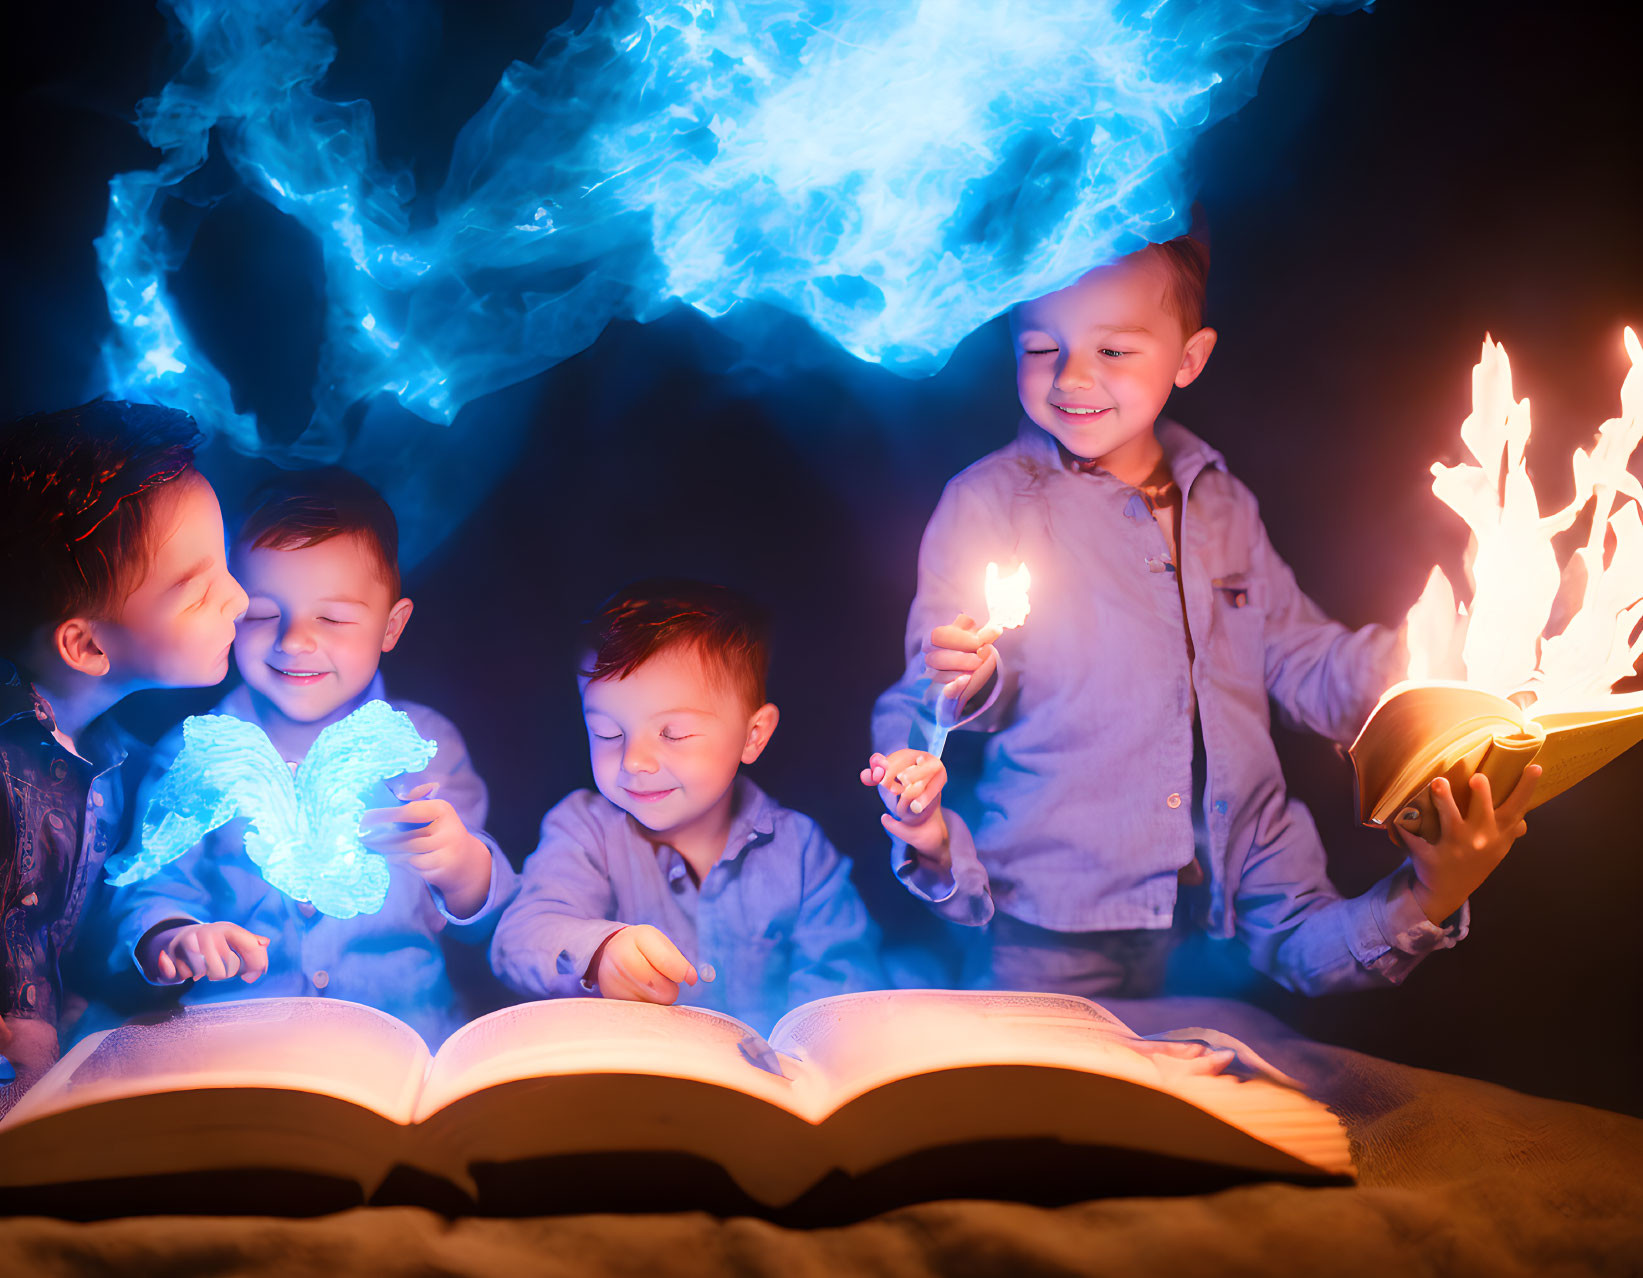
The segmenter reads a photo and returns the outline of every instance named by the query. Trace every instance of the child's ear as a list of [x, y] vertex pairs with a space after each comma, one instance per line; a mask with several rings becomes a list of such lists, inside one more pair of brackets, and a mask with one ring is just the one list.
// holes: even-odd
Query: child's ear
[[1174, 385], [1179, 388], [1187, 387], [1201, 374], [1218, 340], [1218, 333], [1214, 328], [1202, 327], [1187, 340], [1180, 366], [1174, 379]]
[[765, 703], [751, 717], [741, 759], [742, 764], [752, 764], [762, 753], [779, 723], [779, 709], [772, 703]]
[[81, 673], [98, 677], [106, 675], [111, 667], [111, 660], [96, 639], [91, 621], [84, 618], [72, 618], [59, 624], [52, 633], [53, 647], [57, 656], [72, 669]]
[[391, 651], [397, 644], [408, 622], [414, 607], [413, 601], [409, 597], [398, 600], [391, 608], [381, 650], [385, 653]]

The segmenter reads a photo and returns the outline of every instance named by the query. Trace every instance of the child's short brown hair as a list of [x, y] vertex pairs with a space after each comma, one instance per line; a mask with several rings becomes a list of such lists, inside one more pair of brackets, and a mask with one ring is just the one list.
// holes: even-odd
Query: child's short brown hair
[[1184, 336], [1189, 337], [1204, 326], [1204, 322], [1210, 254], [1208, 243], [1194, 234], [1187, 234], [1159, 244], [1151, 244], [1143, 251], [1165, 268], [1169, 281], [1166, 290], [1166, 306], [1182, 322]]
[[585, 650], [591, 654], [591, 665], [580, 673], [591, 680], [622, 679], [661, 653], [686, 644], [694, 648], [707, 666], [740, 694], [750, 710], [765, 704], [769, 660], [768, 619], [763, 609], [750, 597], [728, 588], [686, 579], [653, 578], [633, 583], [611, 595], [587, 624]]
[[353, 473], [336, 466], [286, 473], [256, 491], [235, 543], [253, 549], [287, 550], [305, 548], [348, 534], [359, 536], [379, 562], [392, 602], [400, 599], [401, 581], [398, 563], [398, 527], [392, 509], [372, 485]]
[[194, 472], [194, 451], [202, 438], [192, 418], [178, 409], [122, 401], [97, 400], [70, 409], [23, 418], [0, 427], [0, 575], [6, 600], [0, 612], [0, 656], [21, 657], [37, 631], [77, 616], [113, 616], [142, 581], [152, 549], [154, 514], [165, 486]]

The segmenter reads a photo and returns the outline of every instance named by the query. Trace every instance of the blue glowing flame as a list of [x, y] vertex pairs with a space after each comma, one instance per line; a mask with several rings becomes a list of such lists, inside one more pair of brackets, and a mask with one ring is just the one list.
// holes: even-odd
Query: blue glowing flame
[[196, 845], [206, 834], [239, 815], [247, 818], [245, 852], [269, 883], [295, 900], [311, 902], [319, 912], [342, 919], [379, 911], [386, 900], [390, 877], [386, 860], [360, 842], [358, 824], [379, 781], [425, 767], [437, 751], [437, 743], [422, 739], [407, 716], [381, 701], [371, 701], [321, 731], [294, 775], [260, 727], [229, 715], [192, 716], [183, 722], [184, 746], [154, 792], [144, 814], [139, 847], [107, 860], [107, 881], [116, 887], [146, 879]]
[[677, 302], [717, 317], [748, 301], [791, 310], [852, 354], [907, 374], [934, 372], [968, 333], [1016, 302], [1066, 284], [1091, 265], [1185, 229], [1191, 141], [1252, 96], [1268, 54], [1322, 12], [1363, 8], [1365, 0], [1057, 0], [616, 0], [579, 30], [554, 34], [534, 64], [514, 63], [458, 139], [443, 189], [419, 204], [409, 179], [378, 162], [371, 105], [330, 101], [319, 89], [337, 51], [317, 0], [165, 0], [190, 44], [187, 64], [138, 114], [142, 135], [163, 153], [158, 169], [115, 177], [98, 257], [116, 329], [104, 348], [111, 391], [181, 405], [244, 451], [260, 451], [255, 419], [235, 409], [229, 385], [190, 341], [166, 292], [188, 244], [167, 236], [161, 217], [216, 145], [247, 189], [300, 222], [321, 244], [328, 311], [311, 424], [297, 454], [334, 457], [343, 416], [356, 402], [386, 393], [426, 420], [446, 422], [469, 400], [537, 373], [589, 345], [613, 318], [650, 319]]

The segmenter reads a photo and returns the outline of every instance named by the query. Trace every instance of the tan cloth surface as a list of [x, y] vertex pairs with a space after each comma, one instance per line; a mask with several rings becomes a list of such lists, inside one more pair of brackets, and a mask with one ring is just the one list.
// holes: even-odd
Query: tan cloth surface
[[699, 1214], [450, 1221], [417, 1209], [362, 1209], [316, 1220], [160, 1218], [77, 1224], [31, 1217], [6, 1220], [0, 1274], [45, 1275], [116, 1272], [183, 1274], [755, 1274], [794, 1278], [830, 1275], [1108, 1274], [1174, 1278], [1203, 1274], [1435, 1275], [1643, 1274], [1643, 1120], [1526, 1096], [1488, 1084], [1412, 1069], [1296, 1038], [1266, 1015], [1235, 1004], [1166, 1000], [1111, 1006], [1141, 1031], [1205, 1024], [1245, 1039], [1336, 1107], [1351, 1128], [1362, 1179], [1357, 1187], [1317, 1189], [1261, 1184], [1198, 1197], [1102, 1200], [1053, 1210], [993, 1202], [951, 1201], [925, 1204], [842, 1227], [798, 1231], [746, 1219], [719, 1220]]

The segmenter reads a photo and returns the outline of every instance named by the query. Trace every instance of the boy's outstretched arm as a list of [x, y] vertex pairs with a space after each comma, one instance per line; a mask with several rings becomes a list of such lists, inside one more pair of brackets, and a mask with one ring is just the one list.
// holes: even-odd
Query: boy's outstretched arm
[[614, 917], [615, 897], [605, 865], [600, 834], [589, 817], [590, 795], [577, 792], [559, 803], [544, 818], [538, 848], [525, 860], [517, 895], [502, 913], [490, 945], [491, 964], [498, 977], [517, 991], [537, 998], [593, 993], [594, 964], [602, 945], [625, 925]]
[[1347, 745], [1352, 742], [1383, 692], [1406, 675], [1409, 657], [1402, 635], [1378, 624], [1352, 630], [1327, 616], [1300, 588], [1288, 564], [1275, 552], [1257, 512], [1254, 516], [1252, 580], [1265, 594], [1265, 675], [1268, 692], [1290, 722]]
[[1253, 849], [1238, 878], [1235, 903], [1238, 936], [1249, 947], [1253, 965], [1286, 987], [1308, 995], [1401, 983], [1430, 952], [1455, 946], [1469, 931], [1469, 910], [1464, 898], [1498, 864], [1525, 828], [1521, 817], [1531, 799], [1539, 769], [1530, 770], [1508, 801], [1496, 810], [1487, 800], [1486, 781], [1463, 819], [1451, 797], [1437, 796], [1444, 832], [1437, 845], [1407, 838], [1411, 859], [1359, 897], [1343, 899], [1325, 874], [1323, 850], [1309, 813], [1299, 801], [1289, 800], [1276, 820], [1261, 824], [1274, 837], [1264, 846]]
[[949, 921], [970, 926], [984, 926], [994, 914], [989, 877], [978, 856], [970, 831], [960, 816], [940, 805], [947, 774], [942, 762], [922, 750], [904, 749], [887, 754], [874, 753], [860, 776], [862, 784], [876, 787], [887, 809], [880, 822], [892, 837], [891, 868], [907, 889]]

